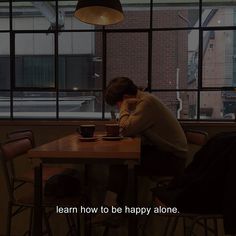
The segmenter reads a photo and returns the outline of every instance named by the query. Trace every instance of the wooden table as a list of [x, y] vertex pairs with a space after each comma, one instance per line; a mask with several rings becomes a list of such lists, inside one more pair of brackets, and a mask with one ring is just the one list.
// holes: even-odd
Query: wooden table
[[[41, 159], [41, 164], [35, 168], [35, 206], [34, 223], [33, 236], [42, 236], [42, 206], [41, 208], [42, 201], [42, 164], [65, 164], [72, 163], [76, 164], [81, 163], [85, 164], [92, 163], [105, 163], [109, 164], [118, 163], [124, 163], [128, 161], [139, 162], [140, 158], [140, 154], [141, 144], [140, 138], [125, 138], [121, 140], [111, 141], [103, 140], [101, 135], [98, 135], [98, 140], [94, 142], [84, 142], [80, 141], [78, 134], [73, 134], [32, 149], [28, 153], [28, 157], [34, 159]], [[129, 236], [135, 235], [134, 230], [129, 226]]]

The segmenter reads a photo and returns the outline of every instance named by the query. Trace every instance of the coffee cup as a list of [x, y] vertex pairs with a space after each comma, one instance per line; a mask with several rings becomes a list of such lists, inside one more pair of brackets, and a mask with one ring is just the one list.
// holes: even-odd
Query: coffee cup
[[108, 124], [104, 125], [106, 126], [106, 136], [109, 137], [116, 137], [120, 136], [120, 129], [119, 124]]
[[90, 124], [90, 125], [83, 124], [85, 125], [80, 125], [80, 126], [77, 130], [78, 134], [79, 132], [81, 136], [85, 138], [88, 138], [93, 137], [95, 129], [95, 125]]

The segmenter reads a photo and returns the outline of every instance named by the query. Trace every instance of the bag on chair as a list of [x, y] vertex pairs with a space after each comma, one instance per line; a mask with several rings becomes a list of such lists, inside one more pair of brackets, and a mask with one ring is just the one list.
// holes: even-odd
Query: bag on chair
[[44, 195], [48, 197], [48, 196], [59, 197], [59, 198], [64, 197], [70, 197], [79, 196], [81, 192], [81, 186], [80, 182], [79, 173], [77, 170], [69, 169], [59, 174], [53, 176], [49, 178], [46, 182], [44, 189]]

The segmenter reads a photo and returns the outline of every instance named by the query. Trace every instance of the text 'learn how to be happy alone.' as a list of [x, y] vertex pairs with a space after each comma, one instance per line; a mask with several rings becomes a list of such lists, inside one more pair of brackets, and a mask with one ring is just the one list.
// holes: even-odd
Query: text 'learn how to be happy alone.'
[[144, 215], [148, 215], [152, 213], [157, 214], [175, 214], [179, 213], [177, 208], [175, 207], [165, 207], [161, 206], [155, 207], [129, 207], [131, 206], [115, 207], [116, 206], [108, 207], [104, 206], [98, 207], [86, 207], [82, 206], [78, 207], [66, 207], [56, 206], [56, 213], [61, 214], [75, 214], [79, 213], [84, 214], [95, 214], [99, 213], [106, 214], [110, 213], [117, 214], [125, 214]]

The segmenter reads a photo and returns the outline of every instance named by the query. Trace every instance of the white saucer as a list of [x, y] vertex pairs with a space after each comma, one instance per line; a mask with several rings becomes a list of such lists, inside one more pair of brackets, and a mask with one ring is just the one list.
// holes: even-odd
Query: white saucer
[[110, 141], [116, 140], [120, 140], [124, 138], [121, 136], [113, 136], [115, 137], [107, 136], [106, 136], [101, 137], [105, 140], [112, 140]]
[[82, 142], [90, 142], [95, 141], [99, 138], [96, 136], [92, 136], [94, 137], [79, 137], [79, 140]]

